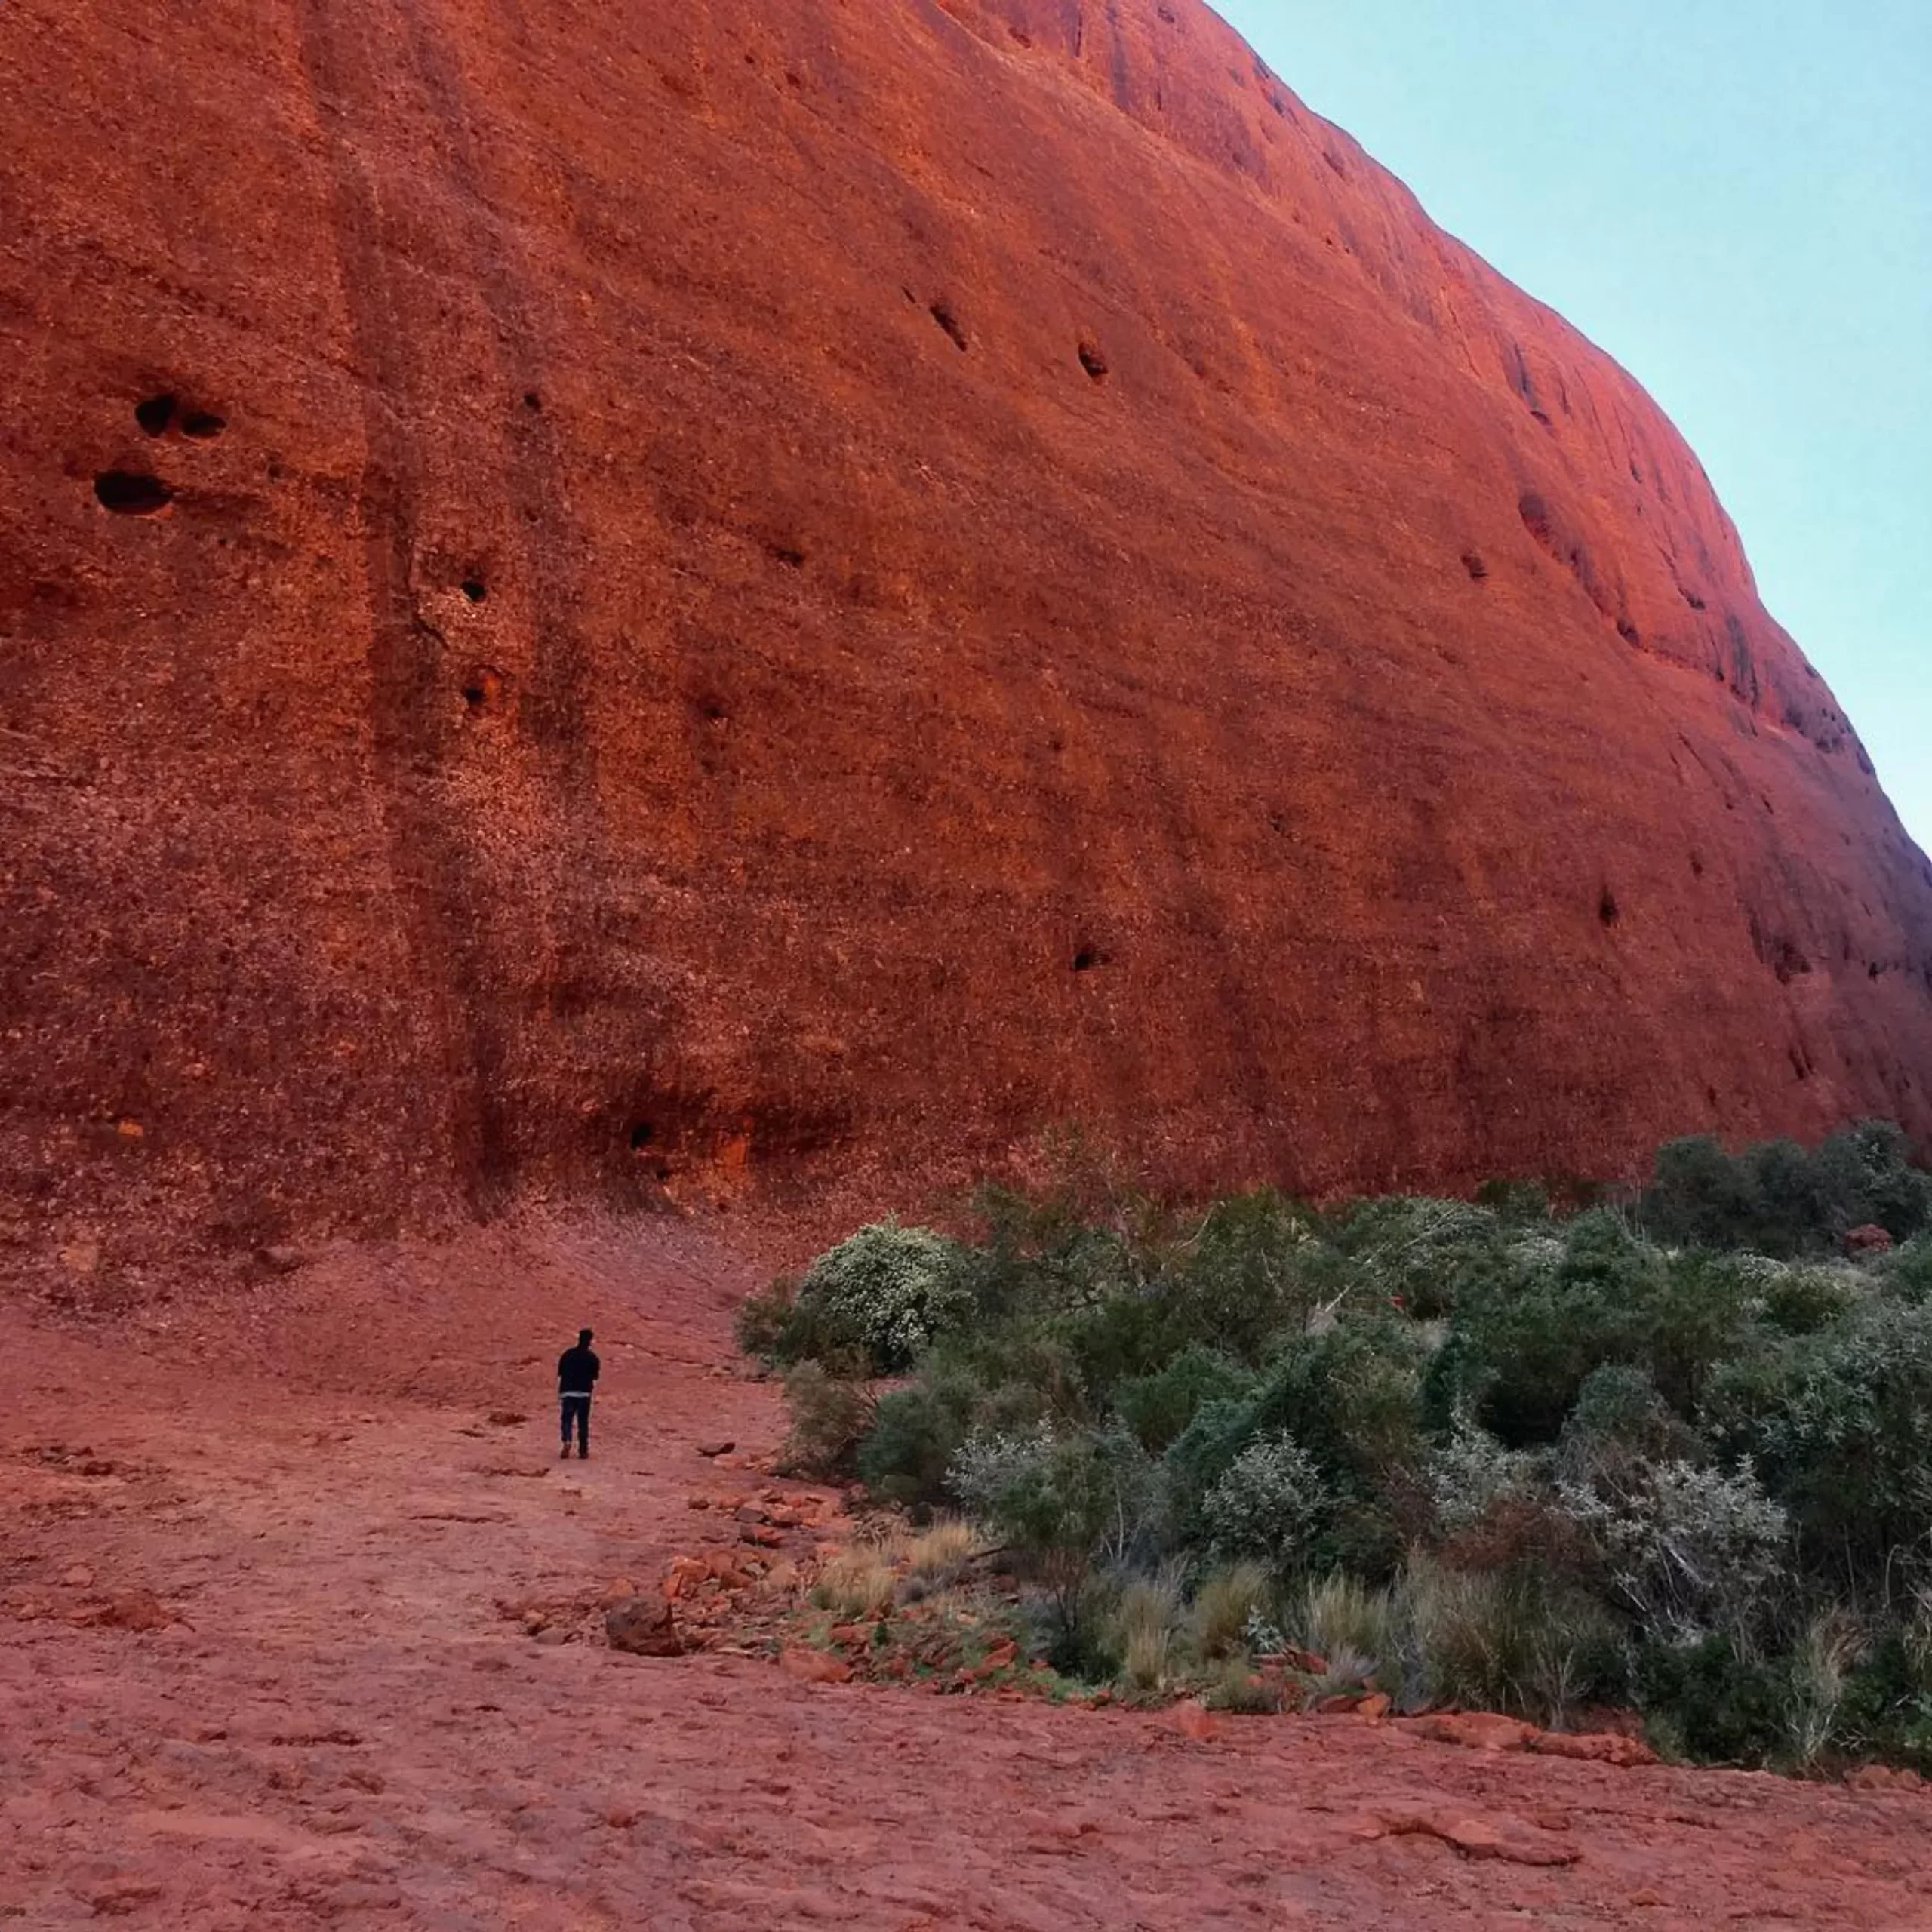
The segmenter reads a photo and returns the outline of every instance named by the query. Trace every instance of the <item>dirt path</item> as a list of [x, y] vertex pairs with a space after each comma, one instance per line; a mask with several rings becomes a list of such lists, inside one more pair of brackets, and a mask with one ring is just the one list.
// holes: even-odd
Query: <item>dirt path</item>
[[[592, 1604], [614, 1577], [654, 1579], [669, 1556], [734, 1533], [686, 1497], [738, 1482], [695, 1454], [706, 1436], [768, 1447], [779, 1429], [774, 1392], [729, 1373], [727, 1312], [745, 1276], [728, 1259], [663, 1233], [500, 1237], [458, 1254], [340, 1257], [266, 1293], [254, 1318], [176, 1309], [146, 1329], [95, 1336], [44, 1327], [0, 1307], [0, 1921], [48, 1928], [109, 1918], [152, 1927], [506, 1928], [1051, 1928], [1351, 1926], [1931, 1927], [1932, 1798], [1801, 1786], [1774, 1779], [1481, 1756], [1345, 1719], [1232, 1721], [1197, 1742], [1158, 1718], [864, 1687], [808, 1687], [746, 1658], [640, 1660], [586, 1643], [534, 1641], [500, 1603]], [[554, 1461], [546, 1366], [580, 1318], [597, 1325], [609, 1382], [589, 1464]], [[1460, 1849], [1412, 1824], [1485, 1827], [1507, 1857]]]

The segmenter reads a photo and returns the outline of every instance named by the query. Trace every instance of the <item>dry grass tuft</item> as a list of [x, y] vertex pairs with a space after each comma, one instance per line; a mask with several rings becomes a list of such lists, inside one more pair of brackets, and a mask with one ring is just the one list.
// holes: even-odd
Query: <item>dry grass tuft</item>
[[894, 1568], [878, 1547], [860, 1545], [843, 1551], [826, 1562], [811, 1593], [814, 1604], [848, 1622], [881, 1615], [892, 1604], [897, 1580]]
[[978, 1549], [978, 1539], [971, 1525], [961, 1520], [946, 1519], [934, 1522], [928, 1529], [912, 1538], [906, 1548], [906, 1560], [911, 1576], [929, 1585], [944, 1586], [958, 1581]]
[[1193, 1605], [1194, 1643], [1203, 1658], [1212, 1660], [1231, 1657], [1244, 1647], [1244, 1634], [1251, 1615], [1266, 1605], [1269, 1588], [1268, 1574], [1260, 1564], [1243, 1561], [1216, 1568], [1201, 1582]]
[[1155, 1692], [1164, 1687], [1170, 1678], [1177, 1625], [1180, 1613], [1180, 1592], [1177, 1581], [1170, 1576], [1133, 1581], [1123, 1592], [1112, 1617], [1115, 1646], [1121, 1658], [1122, 1673], [1130, 1686], [1137, 1691]]

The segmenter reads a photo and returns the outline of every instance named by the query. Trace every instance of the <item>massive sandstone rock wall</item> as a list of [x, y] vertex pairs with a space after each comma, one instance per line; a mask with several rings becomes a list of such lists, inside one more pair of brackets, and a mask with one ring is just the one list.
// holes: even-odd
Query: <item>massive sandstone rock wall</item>
[[0, 436], [1, 1229], [19, 1251], [106, 1273], [168, 1252], [448, 1223], [529, 1198], [705, 1192], [861, 1173], [883, 1198], [961, 1176], [1050, 1121], [1081, 1121], [1182, 1186], [1271, 1177], [1303, 1188], [1465, 1184], [1492, 1172], [1625, 1171], [1671, 1132], [1810, 1133], [1869, 1111], [1932, 1131], [1932, 883], [1827, 691], [1758, 601], [1736, 536], [1690, 451], [1627, 375], [1428, 222], [1404, 189], [1297, 99], [1195, 0], [13, 0], [0, 20], [0, 336], [9, 376]]

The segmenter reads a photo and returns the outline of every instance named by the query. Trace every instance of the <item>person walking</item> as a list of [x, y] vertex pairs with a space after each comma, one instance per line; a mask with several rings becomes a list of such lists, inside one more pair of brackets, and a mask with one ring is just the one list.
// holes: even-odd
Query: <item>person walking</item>
[[587, 1459], [590, 1411], [592, 1395], [601, 1364], [591, 1348], [592, 1331], [586, 1327], [580, 1331], [577, 1344], [559, 1357], [558, 1371], [561, 1435], [561, 1458], [569, 1457], [574, 1423], [576, 1429], [579, 1459]]

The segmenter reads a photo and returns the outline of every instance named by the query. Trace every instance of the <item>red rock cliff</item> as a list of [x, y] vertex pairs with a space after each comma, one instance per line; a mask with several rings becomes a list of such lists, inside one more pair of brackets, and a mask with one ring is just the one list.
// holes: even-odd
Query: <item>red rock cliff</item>
[[522, 1199], [870, 1171], [883, 1195], [969, 1171], [1046, 1121], [1088, 1122], [1175, 1181], [1456, 1186], [1495, 1172], [1625, 1170], [1672, 1132], [1807, 1133], [1874, 1111], [1932, 1134], [1932, 869], [1903, 835], [1830, 694], [1759, 603], [1737, 540], [1690, 452], [1629, 376], [1458, 245], [1195, 0], [14, 0], [0, 20], [0, 330], [9, 376], [1, 456], [1, 1232], [86, 1272], [174, 1245], [436, 1224]]

